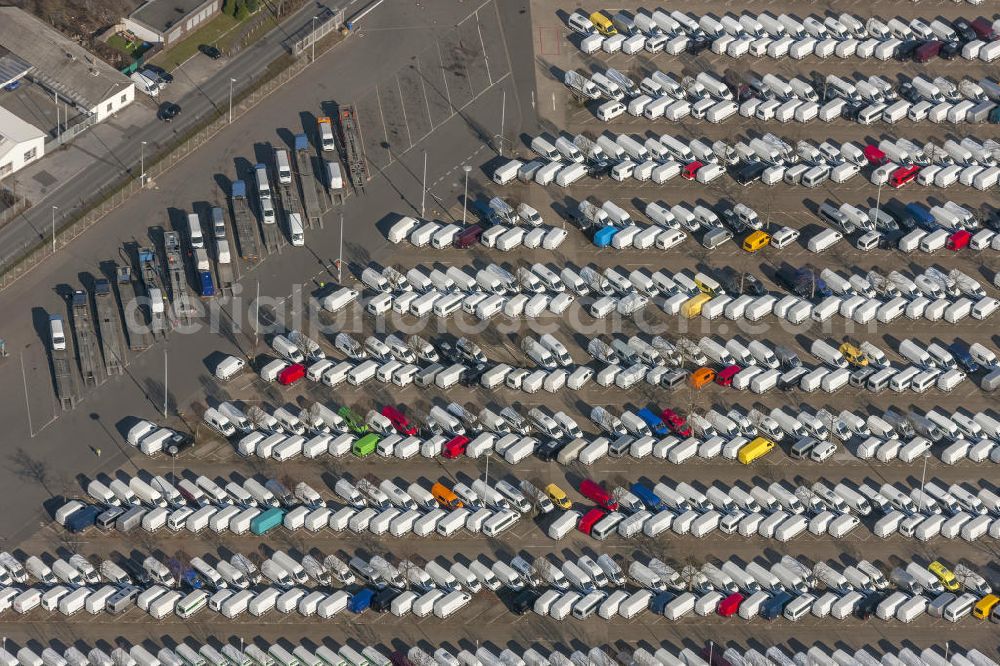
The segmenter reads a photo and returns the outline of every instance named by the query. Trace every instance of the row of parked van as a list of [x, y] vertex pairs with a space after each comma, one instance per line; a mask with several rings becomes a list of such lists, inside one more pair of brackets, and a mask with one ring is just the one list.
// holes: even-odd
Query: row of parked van
[[[636, 509], [609, 511], [603, 507], [582, 511], [568, 510], [548, 525], [547, 535], [558, 541], [575, 528], [599, 541], [614, 536], [629, 538], [641, 534], [652, 538], [670, 531], [673, 536], [690, 535], [700, 539], [717, 530], [725, 534], [738, 534], [748, 538], [756, 536], [785, 542], [806, 534], [843, 538], [863, 524], [881, 539], [896, 533], [925, 542], [933, 538], [962, 539], [972, 543], [984, 538], [1000, 538], [1000, 520], [995, 504], [991, 510], [984, 508], [998, 496], [986, 487], [977, 496], [956, 483], [946, 490], [933, 481], [920, 488], [901, 490], [897, 485], [866, 481], [856, 486], [846, 480], [837, 484], [821, 481], [791, 490], [780, 481], [766, 487], [727, 487], [716, 483], [702, 491], [685, 482], [671, 484], [660, 482], [653, 488], [634, 483], [629, 491], [641, 500]], [[942, 512], [938, 491], [958, 508], [950, 515]], [[920, 501], [920, 510], [912, 494]]]
[[[809, 150], [823, 163], [799, 163], [799, 155], [787, 142], [769, 133], [759, 138], [738, 138], [732, 146], [720, 140], [711, 144], [681, 141], [668, 134], [655, 134], [637, 139], [627, 134], [616, 135], [606, 131], [593, 142], [594, 148], [578, 162], [565, 157], [554, 148], [539, 147], [539, 137], [532, 141], [532, 147], [543, 159], [523, 163], [519, 161], [505, 163], [500, 168], [517, 168], [517, 179], [546, 186], [555, 181], [557, 185], [568, 187], [584, 176], [609, 172], [612, 179], [621, 182], [633, 179], [661, 184], [676, 177], [707, 184], [727, 173], [740, 184], [746, 186], [758, 180], [769, 185], [779, 183], [816, 187], [828, 181], [845, 182], [860, 173], [863, 167], [873, 166], [869, 180], [874, 184], [887, 184], [898, 189], [915, 180], [925, 186], [948, 187], [956, 182], [981, 190], [987, 190], [997, 186], [1000, 168], [976, 163], [962, 166], [944, 149], [932, 152], [934, 164], [905, 166], [888, 159], [875, 145], [858, 151], [853, 144], [845, 151], [826, 140], [823, 145], [835, 149], [834, 163], [813, 147]], [[924, 169], [932, 169], [933, 178], [919, 176]], [[993, 152], [984, 148], [986, 156]]]
[[[903, 86], [908, 99], [901, 99], [893, 86], [883, 79], [875, 76], [852, 83], [833, 75], [821, 82], [822, 100], [812, 85], [799, 78], [787, 82], [775, 74], [765, 74], [762, 79], [751, 77], [750, 84], [740, 84], [736, 96], [727, 84], [705, 71], [692, 78], [687, 76], [679, 83], [672, 77], [656, 69], [637, 86], [629, 80], [623, 88], [606, 73], [596, 72], [588, 80], [579, 74], [566, 80], [582, 83], [590, 99], [608, 99], [595, 107], [596, 118], [609, 123], [626, 114], [651, 120], [665, 119], [674, 122], [704, 120], [716, 124], [738, 117], [768, 121], [809, 123], [815, 120], [830, 122], [843, 118], [868, 126], [877, 122], [894, 124], [903, 120], [979, 124], [1000, 119], [997, 103], [987, 99], [980, 84], [964, 80], [966, 93], [976, 97], [963, 99], [958, 87], [942, 77], [941, 85], [955, 92], [955, 98], [946, 99], [939, 86], [920, 77]], [[1000, 99], [1000, 85], [985, 79], [995, 88]], [[616, 70], [608, 70], [622, 77]]]
[[[415, 666], [400, 653], [355, 643], [357, 650], [345, 644], [339, 647], [318, 646], [312, 650], [284, 641], [272, 644], [212, 639], [208, 642], [200, 644], [188, 638], [170, 647], [164, 646], [158, 649], [149, 641], [133, 645], [121, 637], [109, 641], [118, 647], [108, 650], [109, 646], [88, 648], [85, 643], [77, 641], [69, 648], [54, 642], [51, 647], [23, 647], [15, 651], [0, 647], [0, 661], [5, 666], [287, 666], [321, 665], [326, 666]], [[460, 661], [443, 647], [434, 653], [442, 666], [472, 665], [473, 661]], [[470, 652], [462, 651], [459, 655], [475, 658]]]
[[[312, 650], [283, 641], [272, 644], [231, 640], [216, 640], [200, 645], [188, 638], [173, 647], [155, 648], [154, 644], [132, 645], [122, 639], [115, 639], [114, 644], [119, 646], [108, 652], [96, 646], [85, 653], [86, 645], [21, 648], [14, 653], [0, 648], [0, 661], [6, 666], [230, 666], [300, 666], [307, 664], [334, 666], [568, 666], [587, 663], [597, 666], [612, 666], [617, 662], [600, 647], [586, 648], [564, 653], [557, 646], [540, 653], [541, 647], [522, 650], [515, 645], [502, 649], [481, 646], [471, 650], [440, 647], [432, 651], [415, 646], [406, 651], [393, 651], [353, 642], [357, 649], [346, 644], [337, 647], [325, 642]], [[878, 659], [879, 649], [864, 647], [852, 652], [841, 648], [832, 652], [820, 646], [793, 648], [788, 653], [776, 646], [765, 648], [718, 647], [714, 658], [710, 648], [624, 647], [617, 643], [613, 653], [619, 658], [630, 658], [642, 666], [710, 666], [708, 660], [725, 659], [729, 664], [768, 663], [784, 666], [807, 662], [825, 666], [898, 666], [921, 663], [937, 666], [997, 666], [996, 662], [978, 650], [951, 650], [947, 659], [936, 648], [927, 648], [919, 653], [909, 647], [879, 646], [892, 651]]]
[[428, 246], [438, 249], [454, 248], [461, 249], [469, 248], [477, 243], [503, 251], [508, 251], [521, 246], [531, 249], [542, 248], [549, 250], [557, 249], [565, 239], [567, 233], [562, 229], [539, 224], [521, 226], [523, 219], [519, 216], [503, 223], [498, 222], [484, 230], [483, 225], [475, 224], [465, 227], [455, 224], [443, 224], [433, 221], [421, 222], [411, 217], [405, 217], [390, 228], [387, 235], [391, 242], [398, 243], [405, 239], [416, 248]]
[[1000, 30], [1000, 24], [980, 17], [970, 22], [960, 18], [953, 23], [941, 18], [931, 20], [894, 18], [884, 22], [876, 16], [863, 20], [849, 13], [819, 17], [811, 15], [801, 20], [787, 14], [774, 15], [770, 13], [715, 16], [708, 14], [695, 18], [676, 9], [670, 13], [657, 9], [650, 14], [643, 11], [616, 13], [610, 18], [601, 12], [586, 14], [574, 11], [567, 19], [568, 26], [581, 36], [579, 44], [582, 51], [589, 54], [595, 52], [635, 54], [643, 51], [653, 54], [663, 52], [673, 55], [684, 53], [699, 53], [709, 47], [713, 53], [739, 58], [746, 56], [801, 59], [811, 55], [824, 58], [834, 55], [841, 58], [851, 57], [927, 61], [934, 57], [952, 58], [960, 53], [965, 58], [990, 62], [1000, 56], [1000, 50], [992, 44]]

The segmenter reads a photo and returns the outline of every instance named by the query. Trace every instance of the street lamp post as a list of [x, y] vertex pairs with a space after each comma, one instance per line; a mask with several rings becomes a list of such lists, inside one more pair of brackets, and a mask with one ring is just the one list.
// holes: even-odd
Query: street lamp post
[[231, 123], [232, 121], [232, 109], [233, 87], [236, 79], [231, 77], [230, 80], [229, 103], [228, 118], [228, 122]]
[[424, 218], [425, 210], [426, 183], [427, 167], [427, 154], [425, 150], [423, 158], [423, 168], [422, 187], [421, 206], [421, 210], [420, 214], [422, 219]]
[[467, 212], [468, 180], [469, 174], [473, 168], [469, 165], [464, 165], [463, 169], [465, 173], [465, 184], [463, 200], [463, 228], [466, 224]]
[[924, 453], [923, 458], [924, 458], [923, 469], [921, 479], [920, 499], [920, 503], [918, 506], [918, 510], [922, 510], [926, 504], [925, 495], [925, 491], [924, 489], [928, 460], [930, 456], [930, 451]]
[[146, 177], [144, 167], [144, 149], [146, 144], [147, 146], [147, 141], [141, 141], [140, 166], [140, 175], [141, 187], [145, 187]]
[[318, 17], [316, 16], [312, 16], [310, 40], [311, 46], [311, 62], [315, 62], [315, 23]]
[[51, 222], [52, 248], [52, 252], [55, 253], [56, 249], [56, 238], [55, 217], [55, 213], [58, 208], [59, 207], [55, 205], [51, 205]]

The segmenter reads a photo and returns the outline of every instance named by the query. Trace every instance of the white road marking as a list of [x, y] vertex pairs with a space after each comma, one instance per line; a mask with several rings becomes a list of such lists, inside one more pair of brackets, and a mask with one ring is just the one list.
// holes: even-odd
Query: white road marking
[[418, 77], [420, 81], [423, 96], [428, 116], [429, 123], [432, 131], [437, 127], [434, 124], [429, 105], [429, 99], [427, 95], [424, 80], [424, 78], [420, 69], [420, 61], [418, 56], [417, 59], [417, 67]]
[[376, 91], [377, 101], [384, 133], [385, 141], [387, 145], [386, 149], [391, 163], [392, 159], [392, 155], [390, 150], [388, 146], [389, 140], [386, 123], [383, 112], [381, 104], [380, 96], [380, 92], [376, 84]]
[[405, 98], [402, 93], [400, 80], [398, 75], [396, 75], [397, 86], [400, 96], [401, 105], [400, 107], [406, 129], [407, 129], [408, 139], [410, 143], [411, 148], [413, 144], [412, 135], [408, 126], [408, 123], [405, 112]]
[[452, 103], [450, 95], [450, 91], [447, 82], [447, 76], [444, 65], [443, 61], [443, 57], [441, 54], [440, 43], [438, 40], [436, 44], [439, 55], [439, 61], [441, 65], [441, 69], [445, 87], [447, 97], [449, 106], [454, 110], [454, 106]]
[[481, 27], [478, 18], [478, 14], [476, 15], [477, 21], [477, 30], [481, 43], [484, 61], [487, 72], [488, 78], [491, 86], [493, 83], [489, 68], [488, 57], [486, 53], [485, 45], [481, 31]]

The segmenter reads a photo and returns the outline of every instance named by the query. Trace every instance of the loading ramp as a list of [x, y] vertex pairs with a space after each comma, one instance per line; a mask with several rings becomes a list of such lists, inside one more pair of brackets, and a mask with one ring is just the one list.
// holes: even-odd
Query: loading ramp
[[118, 305], [115, 299], [110, 282], [104, 278], [96, 280], [94, 293], [97, 315], [97, 330], [103, 352], [106, 374], [110, 376], [123, 373], [126, 360], [122, 338], [122, 333], [118, 313]]

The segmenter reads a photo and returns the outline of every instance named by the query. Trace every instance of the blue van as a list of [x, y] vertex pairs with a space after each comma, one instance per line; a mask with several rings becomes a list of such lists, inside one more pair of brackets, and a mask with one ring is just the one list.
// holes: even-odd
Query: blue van
[[959, 366], [968, 374], [978, 372], [980, 368], [971, 355], [968, 346], [962, 343], [954, 342], [947, 347], [948, 351], [952, 354]]
[[374, 595], [374, 591], [368, 588], [363, 588], [351, 596], [348, 606], [348, 610], [353, 613], [358, 614], [362, 613], [370, 607]]
[[615, 234], [618, 232], [618, 228], [611, 225], [603, 227], [596, 232], [593, 237], [593, 242], [596, 247], [609, 247]]
[[782, 616], [785, 606], [793, 599], [792, 595], [786, 592], [780, 592], [773, 595], [767, 600], [763, 604], [760, 611], [760, 616], [767, 620], [772, 620], [778, 617]]
[[637, 415], [646, 423], [654, 435], [662, 437], [667, 436], [671, 433], [660, 417], [648, 408], [643, 408], [639, 410]]
[[939, 226], [930, 212], [925, 206], [917, 203], [910, 203], [905, 206], [906, 212], [910, 215], [916, 225], [928, 231], [933, 231], [939, 228]]
[[630, 492], [640, 499], [640, 500], [650, 511], [662, 511], [665, 507], [663, 501], [653, 491], [643, 484], [637, 483], [632, 483], [629, 488]]

